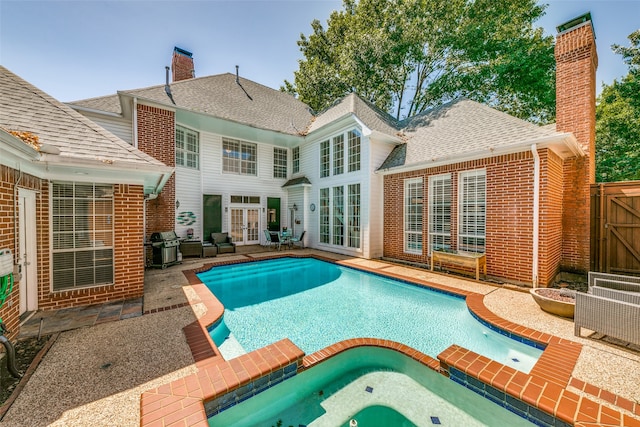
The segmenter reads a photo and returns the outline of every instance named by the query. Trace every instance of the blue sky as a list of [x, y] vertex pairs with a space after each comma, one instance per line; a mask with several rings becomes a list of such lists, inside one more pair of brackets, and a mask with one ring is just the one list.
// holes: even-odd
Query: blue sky
[[[173, 47], [178, 46], [194, 53], [196, 77], [235, 71], [235, 65], [240, 65], [240, 75], [270, 87], [278, 88], [285, 79], [292, 80], [300, 54], [296, 43], [301, 33], [310, 34], [310, 21], [316, 18], [325, 23], [332, 10], [341, 9], [341, 1], [327, 0], [250, 1], [188, 0], [154, 1], [128, 0], [72, 0], [0, 0], [0, 63], [26, 80], [58, 99], [65, 102], [111, 94], [119, 90], [133, 89], [164, 83], [166, 66], [170, 64]], [[619, 56], [612, 53], [610, 47], [614, 43], [628, 45], [627, 36], [640, 27], [640, 0], [605, 0], [591, 1], [569, 0], [548, 0], [547, 15], [537, 23], [549, 34], [555, 34], [555, 27], [590, 10], [596, 33], [599, 58], [598, 92], [602, 82], [609, 83], [627, 73], [627, 68]]]

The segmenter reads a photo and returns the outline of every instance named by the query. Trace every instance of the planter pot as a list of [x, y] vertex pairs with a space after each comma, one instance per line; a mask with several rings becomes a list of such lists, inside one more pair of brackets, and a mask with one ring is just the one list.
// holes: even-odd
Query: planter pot
[[575, 298], [572, 302], [555, 299], [552, 297], [542, 295], [539, 291], [558, 293], [558, 296], [568, 292], [560, 289], [537, 288], [535, 289], [531, 289], [530, 292], [533, 298], [543, 311], [556, 315], [568, 318], [573, 318], [575, 309]]

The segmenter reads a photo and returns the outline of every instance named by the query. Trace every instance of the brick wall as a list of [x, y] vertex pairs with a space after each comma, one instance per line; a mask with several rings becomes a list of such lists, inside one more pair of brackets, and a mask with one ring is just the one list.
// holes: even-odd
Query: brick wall
[[[144, 192], [142, 186], [121, 184], [114, 186], [114, 284], [52, 293], [51, 288], [48, 262], [39, 269], [41, 279], [39, 283], [40, 293], [39, 308], [45, 310], [87, 305], [142, 297], [144, 285], [144, 269], [142, 240]], [[43, 241], [41, 253], [43, 259], [50, 257], [48, 237]], [[42, 233], [48, 235], [48, 219]], [[42, 212], [43, 218], [48, 218], [48, 213]], [[48, 200], [48, 195], [42, 198]]]
[[556, 63], [556, 130], [562, 132], [572, 132], [585, 152], [587, 157], [570, 159], [564, 164], [563, 237], [563, 251], [562, 268], [567, 271], [584, 272], [589, 268], [590, 197], [589, 190], [590, 184], [595, 182], [595, 74], [598, 61], [594, 35], [591, 23], [587, 22], [557, 36], [555, 51]]
[[541, 174], [540, 186], [539, 227], [539, 264], [538, 268], [539, 284], [543, 286], [551, 283], [560, 270], [562, 258], [562, 236], [563, 182], [563, 160], [550, 150], [540, 150]]
[[[488, 275], [515, 282], [532, 283], [533, 229], [533, 156], [530, 151], [440, 167], [385, 176], [384, 185], [384, 232], [385, 238], [384, 257], [428, 264], [427, 248], [428, 242], [428, 176], [451, 172], [452, 184], [452, 246], [457, 249], [458, 206], [458, 172], [482, 168], [486, 169], [487, 208], [486, 217], [486, 251]], [[423, 219], [423, 255], [407, 254], [403, 252], [403, 201], [404, 179], [423, 176], [425, 192]], [[541, 181], [547, 183], [541, 190], [542, 210], [546, 213], [556, 208], [561, 197], [557, 194], [546, 194], [554, 191], [558, 194], [561, 184], [548, 182], [554, 179], [548, 175], [559, 173], [559, 158], [541, 149]], [[541, 229], [541, 239], [550, 239], [545, 244], [543, 254], [559, 252], [557, 227], [558, 218], [553, 219]], [[542, 279], [547, 281], [558, 267], [550, 262]], [[552, 217], [559, 215], [557, 210], [552, 212]], [[549, 157], [553, 157], [552, 162], [547, 161]]]
[[[149, 106], [142, 104], [137, 104], [138, 148], [170, 167], [175, 167], [175, 113], [171, 111]], [[146, 227], [145, 234], [147, 239], [154, 232], [174, 230], [175, 226], [175, 173], [169, 180], [158, 197], [147, 202], [146, 211]]]
[[[39, 178], [26, 174], [20, 175], [18, 171], [0, 164], [0, 249], [10, 249], [14, 256], [14, 263], [17, 262], [17, 253], [19, 245], [15, 232], [17, 224], [15, 215], [17, 211], [17, 200], [14, 193], [15, 184], [18, 183], [18, 187], [41, 193], [44, 184]], [[0, 316], [7, 327], [11, 332], [8, 339], [13, 339], [19, 334], [19, 296], [21, 283], [16, 282], [10, 295], [0, 309]], [[41, 219], [40, 211], [43, 204], [41, 194], [36, 195], [36, 209], [38, 213], [36, 217], [39, 227]], [[38, 246], [38, 264], [42, 259], [42, 251]], [[39, 228], [36, 234], [40, 237]]]

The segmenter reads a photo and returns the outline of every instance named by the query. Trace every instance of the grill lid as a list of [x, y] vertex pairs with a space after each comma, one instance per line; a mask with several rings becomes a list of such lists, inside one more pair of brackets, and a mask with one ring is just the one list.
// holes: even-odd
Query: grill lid
[[178, 238], [175, 232], [176, 231], [170, 230], [172, 231], [168, 231], [152, 233], [150, 237], [151, 242], [161, 242], [171, 240], [178, 240]]

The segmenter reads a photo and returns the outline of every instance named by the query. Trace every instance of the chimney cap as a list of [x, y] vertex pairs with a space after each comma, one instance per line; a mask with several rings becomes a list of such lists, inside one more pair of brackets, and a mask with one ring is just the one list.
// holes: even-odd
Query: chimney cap
[[176, 46], [174, 48], [174, 53], [177, 53], [191, 58], [193, 54], [192, 53], [184, 49], [183, 49]]
[[[556, 27], [558, 33], [562, 33], [572, 29], [578, 26], [587, 22], [590, 22], [593, 28], [592, 18], [591, 17], [591, 12], [587, 12], [583, 14], [560, 25]], [[594, 31], [594, 39], [595, 37], [595, 29]]]

